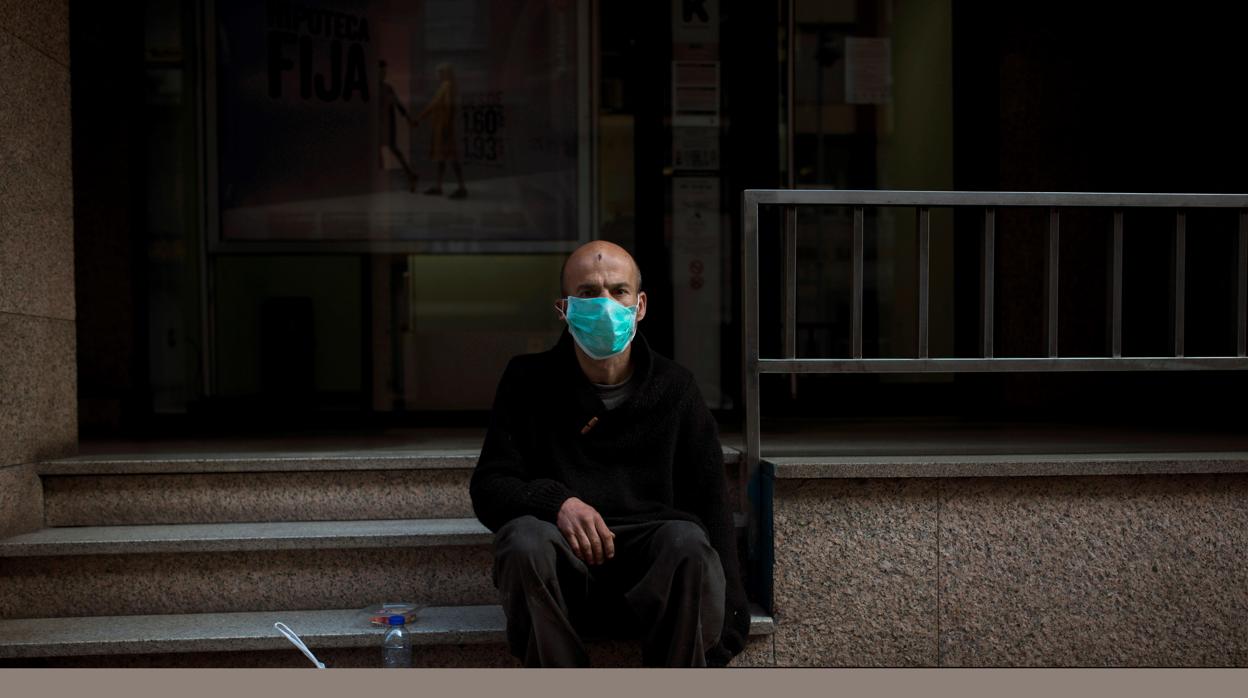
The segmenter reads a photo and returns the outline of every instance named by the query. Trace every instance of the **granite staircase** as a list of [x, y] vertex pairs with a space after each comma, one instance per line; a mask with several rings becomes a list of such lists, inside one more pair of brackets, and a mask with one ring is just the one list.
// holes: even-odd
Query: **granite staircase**
[[[203, 453], [171, 452], [80, 456], [41, 464], [45, 528], [0, 541], [0, 666], [99, 666], [306, 667], [310, 663], [272, 627], [275, 620], [287, 623], [329, 667], [379, 667], [381, 629], [368, 624], [360, 609], [380, 601], [414, 601], [425, 605], [414, 624], [415, 665], [435, 667], [516, 667], [504, 646], [504, 618], [491, 583], [490, 533], [473, 517], [467, 487], [477, 449], [433, 446], [340, 450]], [[639, 651], [631, 642], [592, 641], [590, 655], [596, 665], [629, 666], [639, 664]], [[750, 648], [736, 663], [770, 663], [771, 619], [756, 610]], [[725, 449], [730, 468], [735, 468], [737, 451]]]

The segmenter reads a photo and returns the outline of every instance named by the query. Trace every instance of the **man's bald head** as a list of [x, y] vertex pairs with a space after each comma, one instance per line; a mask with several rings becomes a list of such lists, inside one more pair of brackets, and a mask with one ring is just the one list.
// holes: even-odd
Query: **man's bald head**
[[[634, 294], [640, 290], [642, 279], [640, 269], [633, 257], [622, 247], [614, 243], [599, 240], [587, 243], [576, 249], [565, 259], [561, 269], [561, 292], [563, 296], [574, 295], [580, 277], [597, 269], [616, 267], [621, 264], [626, 264], [630, 267]], [[578, 279], [569, 281], [570, 273]]]
[[[638, 266], [630, 254], [618, 245], [603, 241], [594, 241], [579, 247], [565, 260], [561, 274], [562, 297], [555, 301], [555, 310], [566, 322], [574, 300], [599, 300], [608, 299], [626, 308], [634, 308], [634, 322], [641, 322], [646, 315], [647, 295], [640, 290], [641, 274]], [[578, 360], [588, 376], [601, 378], [597, 382], [617, 383], [627, 374], [607, 373], [586, 366], [596, 365], [596, 360], [585, 354], [585, 350], [578, 344]], [[598, 305], [598, 311], [610, 312], [614, 307], [610, 304], [588, 304], [583, 306], [578, 303], [581, 311], [597, 312], [588, 308]], [[606, 358], [615, 362], [619, 356], [627, 363], [631, 354], [627, 351]]]

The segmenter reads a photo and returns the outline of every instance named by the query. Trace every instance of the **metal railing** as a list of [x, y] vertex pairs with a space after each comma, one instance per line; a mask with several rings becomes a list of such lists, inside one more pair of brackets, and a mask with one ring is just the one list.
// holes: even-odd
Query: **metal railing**
[[[746, 190], [743, 195], [743, 383], [745, 452], [739, 475], [742, 484], [755, 482], [760, 461], [760, 376], [764, 373], [909, 373], [1206, 370], [1248, 369], [1248, 195], [1196, 194], [961, 192], [842, 190]], [[852, 358], [797, 358], [796, 353], [796, 206], [832, 205], [853, 208]], [[864, 212], [864, 208], [903, 207], [918, 209], [918, 346], [915, 358], [864, 358], [863, 353], [863, 310]], [[984, 209], [980, 358], [936, 358], [929, 355], [930, 212], [931, 208]], [[1111, 208], [1113, 217], [1111, 356], [1062, 357], [1058, 351], [1059, 260], [1061, 209]], [[1035, 358], [995, 357], [993, 343], [996, 211], [1009, 208], [1048, 208], [1044, 323], [1046, 356]], [[1126, 356], [1122, 355], [1123, 210], [1137, 208], [1174, 209], [1174, 265], [1173, 356]], [[1238, 209], [1238, 243], [1236, 253], [1236, 356], [1185, 356], [1186, 210], [1207, 208]], [[759, 206], [785, 206], [785, 266], [783, 358], [760, 357], [759, 326]], [[745, 493], [748, 487], [742, 487], [742, 506], [751, 511]]]

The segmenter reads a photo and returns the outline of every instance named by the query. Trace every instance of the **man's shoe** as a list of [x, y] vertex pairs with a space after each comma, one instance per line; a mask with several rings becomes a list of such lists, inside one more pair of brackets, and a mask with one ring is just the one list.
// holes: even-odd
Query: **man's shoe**
[[448, 196], [448, 198], [453, 199], [462, 199], [467, 197], [467, 191], [463, 188], [459, 188]]

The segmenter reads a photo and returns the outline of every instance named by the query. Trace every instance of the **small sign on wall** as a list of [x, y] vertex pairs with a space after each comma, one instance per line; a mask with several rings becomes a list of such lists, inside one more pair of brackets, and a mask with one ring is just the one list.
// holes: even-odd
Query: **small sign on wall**
[[673, 169], [679, 171], [686, 170], [718, 170], [720, 165], [719, 138], [719, 129], [714, 127], [679, 126], [673, 128], [672, 138], [673, 148]]
[[854, 37], [845, 37], [845, 82], [846, 102], [850, 104], [884, 104], [891, 101], [891, 41], [886, 38]]
[[673, 177], [672, 216], [672, 262], [674, 311], [679, 319], [674, 348], [676, 359], [693, 372], [709, 405], [720, 406], [722, 399], [720, 383], [721, 357], [721, 276], [722, 271], [720, 191], [721, 183], [719, 177]]
[[672, 24], [673, 56], [680, 60], [715, 60], [718, 56], [719, 50], [718, 41], [719, 9], [717, 0], [673, 0], [671, 4], [673, 12]]
[[672, 66], [672, 84], [673, 126], [698, 126], [719, 128], [720, 87], [719, 61], [673, 61]]

